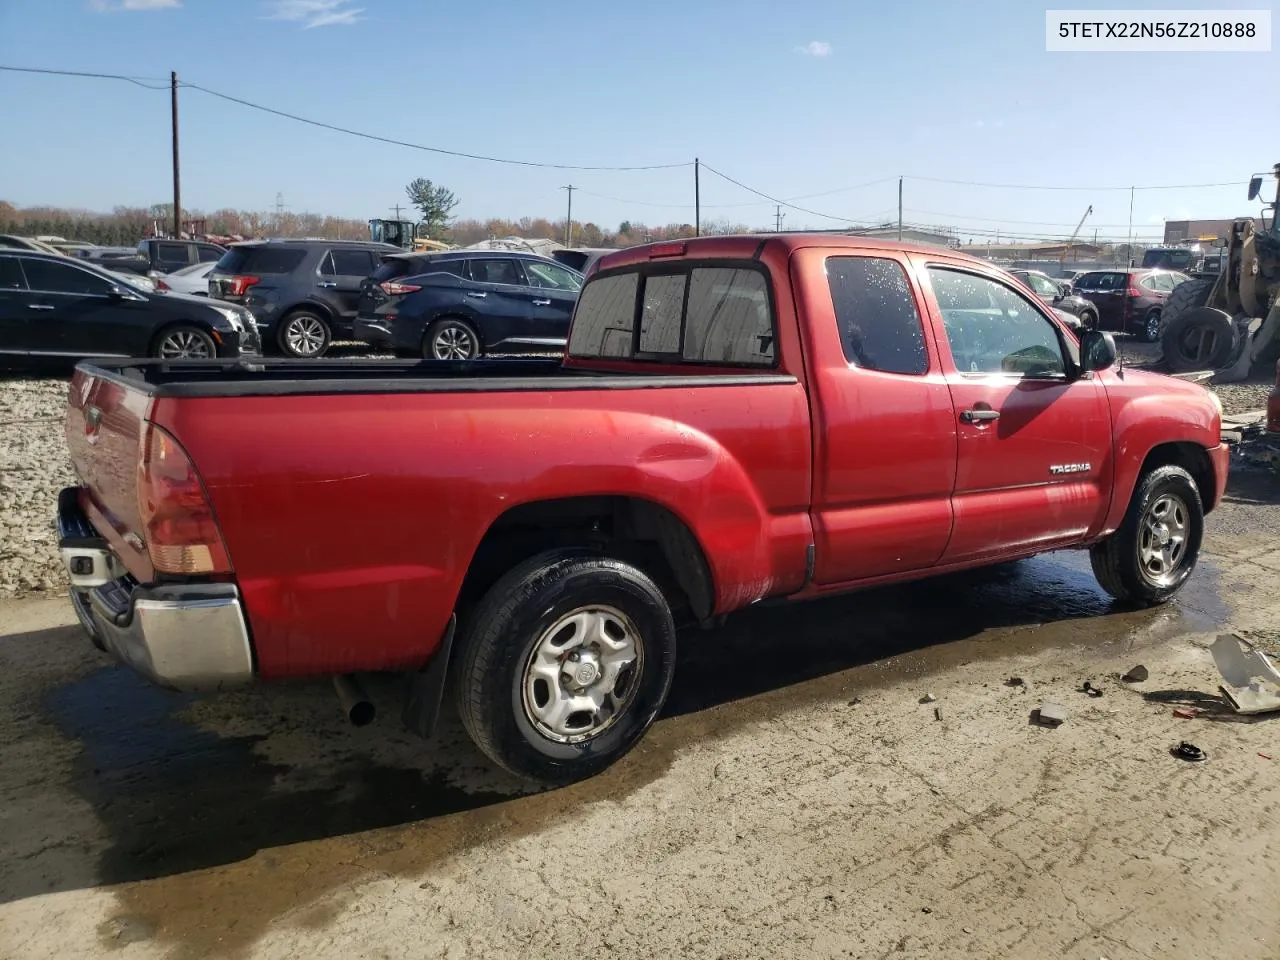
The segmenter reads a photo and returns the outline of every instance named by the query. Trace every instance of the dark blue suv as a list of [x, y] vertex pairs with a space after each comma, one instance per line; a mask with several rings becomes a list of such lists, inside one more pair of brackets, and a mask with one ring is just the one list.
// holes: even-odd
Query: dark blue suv
[[487, 353], [549, 352], [563, 350], [572, 313], [584, 280], [582, 275], [551, 259], [503, 251], [462, 250], [431, 254], [388, 255], [363, 285], [353, 332], [355, 338], [402, 355], [441, 359], [471, 359]]

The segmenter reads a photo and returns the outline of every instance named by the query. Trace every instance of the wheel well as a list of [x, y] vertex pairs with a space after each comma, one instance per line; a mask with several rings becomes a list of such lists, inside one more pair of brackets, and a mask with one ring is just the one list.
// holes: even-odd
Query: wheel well
[[332, 326], [333, 316], [328, 307], [320, 303], [304, 302], [292, 306], [281, 314], [281, 322], [296, 314], [302, 312], [315, 314], [327, 324]]
[[214, 338], [216, 348], [218, 336], [209, 324], [196, 320], [179, 320], [166, 323], [156, 331], [149, 345], [148, 354], [152, 355], [156, 353], [161, 341], [169, 332], [182, 327], [190, 327], [200, 330]]
[[1145, 458], [1139, 476], [1144, 476], [1149, 472], [1160, 467], [1170, 465], [1182, 467], [1190, 474], [1195, 482], [1202, 499], [1205, 513], [1209, 512], [1217, 505], [1213, 500], [1216, 488], [1214, 470], [1207, 452], [1200, 445], [1190, 442], [1178, 442], [1159, 445], [1151, 450]]
[[528, 558], [546, 550], [584, 545], [635, 565], [653, 577], [675, 609], [685, 609], [701, 622], [710, 619], [714, 610], [714, 587], [707, 559], [694, 534], [682, 520], [663, 506], [638, 498], [601, 496], [558, 499], [519, 505], [508, 510], [493, 523], [478, 546], [467, 573], [459, 597], [459, 607], [472, 605], [509, 569]]

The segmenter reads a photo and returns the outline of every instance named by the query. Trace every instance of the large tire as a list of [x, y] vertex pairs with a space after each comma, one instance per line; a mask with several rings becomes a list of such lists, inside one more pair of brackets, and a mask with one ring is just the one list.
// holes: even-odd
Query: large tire
[[326, 319], [319, 314], [310, 310], [295, 310], [284, 317], [280, 322], [276, 339], [281, 350], [286, 356], [307, 359], [318, 358], [324, 355], [331, 341], [331, 329]]
[[156, 336], [151, 353], [157, 358], [170, 360], [211, 359], [217, 356], [215, 343], [207, 331], [196, 326], [188, 324], [178, 324], [164, 329]]
[[1176, 373], [1197, 370], [1216, 370], [1228, 365], [1237, 345], [1235, 326], [1230, 316], [1223, 311], [1205, 306], [1182, 312], [1173, 321], [1166, 323], [1161, 347], [1164, 361], [1171, 371]]
[[1090, 558], [1094, 574], [1104, 590], [1118, 600], [1151, 605], [1166, 602], [1180, 590], [1195, 568], [1203, 536], [1204, 524], [1203, 501], [1194, 480], [1184, 468], [1170, 465], [1156, 468], [1140, 478], [1123, 521], [1116, 532], [1090, 549]]
[[1174, 288], [1165, 302], [1162, 313], [1163, 323], [1166, 329], [1181, 314], [1193, 309], [1205, 306], [1215, 281], [1211, 279], [1192, 279], [1183, 282]]
[[644, 572], [628, 564], [580, 549], [553, 551], [536, 556], [509, 571], [486, 593], [465, 623], [451, 681], [461, 721], [476, 746], [495, 763], [515, 775], [546, 786], [560, 785], [596, 774], [620, 758], [636, 744], [660, 712], [669, 691], [675, 665], [676, 632], [670, 608], [662, 592]]
[[482, 352], [481, 340], [475, 328], [467, 322], [457, 318], [445, 318], [436, 321], [429, 327], [423, 339], [422, 350], [424, 358], [442, 360], [466, 360], [478, 358]]

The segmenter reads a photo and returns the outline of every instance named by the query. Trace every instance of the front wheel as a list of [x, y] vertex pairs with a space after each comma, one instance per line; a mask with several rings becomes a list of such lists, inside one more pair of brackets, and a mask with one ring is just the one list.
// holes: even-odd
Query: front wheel
[[512, 569], [487, 592], [469, 618], [452, 680], [462, 724], [479, 749], [501, 767], [525, 779], [549, 786], [575, 781], [603, 770], [635, 746], [659, 713], [669, 690], [675, 666], [676, 636], [672, 614], [663, 594], [648, 575], [632, 565], [583, 550], [544, 552]]
[[1194, 480], [1184, 468], [1170, 465], [1154, 469], [1141, 478], [1119, 529], [1107, 539], [1091, 548], [1090, 555], [1093, 571], [1103, 589], [1117, 599], [1148, 604], [1164, 603], [1180, 590], [1195, 568], [1203, 537], [1204, 515], [1202, 498]]
[[157, 341], [153, 352], [156, 357], [166, 360], [209, 359], [216, 356], [216, 349], [212, 337], [206, 332], [195, 326], [183, 325], [173, 327], [163, 332]]

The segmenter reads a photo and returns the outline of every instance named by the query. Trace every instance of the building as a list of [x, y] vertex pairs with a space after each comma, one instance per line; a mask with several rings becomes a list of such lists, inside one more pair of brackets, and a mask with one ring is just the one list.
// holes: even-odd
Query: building
[[[1226, 238], [1233, 220], [1238, 218], [1209, 220], [1191, 220], [1165, 221], [1164, 243], [1170, 245], [1190, 240], [1207, 241]], [[1255, 218], [1255, 228], [1264, 231], [1266, 227], [1262, 218]]]
[[1099, 245], [1081, 242], [1068, 244], [1062, 241], [1044, 241], [1036, 243], [1001, 243], [977, 241], [965, 244], [959, 248], [966, 253], [997, 261], [1026, 261], [1031, 262], [1064, 261], [1068, 263], [1084, 262], [1091, 263], [1098, 259], [1103, 249]]

